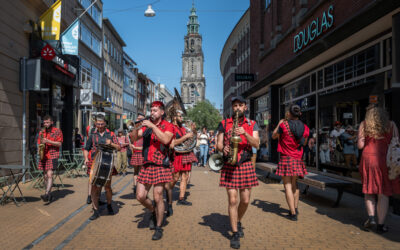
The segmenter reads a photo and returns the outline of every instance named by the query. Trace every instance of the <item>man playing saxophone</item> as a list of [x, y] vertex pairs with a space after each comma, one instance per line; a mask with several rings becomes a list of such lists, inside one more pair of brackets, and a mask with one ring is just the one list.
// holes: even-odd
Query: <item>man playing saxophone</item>
[[[224, 153], [224, 164], [221, 170], [220, 186], [226, 188], [228, 197], [228, 211], [233, 234], [230, 242], [230, 246], [237, 249], [240, 248], [240, 237], [244, 236], [243, 228], [240, 222], [246, 211], [250, 200], [251, 188], [258, 185], [258, 183], [254, 168], [251, 161], [252, 151], [252, 147], [259, 149], [259, 142], [258, 127], [255, 121], [249, 120], [243, 114], [247, 110], [246, 101], [240, 96], [232, 98], [232, 104], [233, 114], [232, 118], [222, 120], [218, 127], [217, 150]], [[238, 204], [238, 195], [240, 195], [240, 201]]]
[[40, 131], [38, 139], [39, 149], [39, 155], [41, 155], [38, 168], [44, 171], [45, 194], [40, 196], [43, 201], [50, 203], [53, 199], [51, 195], [51, 190], [53, 183], [53, 172], [58, 166], [59, 150], [62, 144], [63, 140], [63, 135], [61, 130], [53, 126], [53, 118], [47, 114], [43, 119], [44, 130]]

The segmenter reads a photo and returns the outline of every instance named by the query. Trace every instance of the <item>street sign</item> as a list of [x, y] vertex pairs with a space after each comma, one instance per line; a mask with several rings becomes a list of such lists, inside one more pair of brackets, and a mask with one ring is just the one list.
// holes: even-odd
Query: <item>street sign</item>
[[235, 74], [235, 81], [254, 81], [255, 79], [255, 78], [254, 74]]
[[80, 101], [81, 105], [91, 106], [92, 105], [93, 97], [93, 90], [91, 89], [81, 89], [80, 92]]
[[111, 107], [112, 105], [112, 103], [107, 101], [94, 101], [92, 102], [93, 106], [100, 107], [100, 108], [103, 107]]
[[53, 60], [53, 59], [56, 55], [54, 50], [48, 43], [46, 46], [45, 45], [41, 51], [41, 54], [42, 58], [49, 61]]

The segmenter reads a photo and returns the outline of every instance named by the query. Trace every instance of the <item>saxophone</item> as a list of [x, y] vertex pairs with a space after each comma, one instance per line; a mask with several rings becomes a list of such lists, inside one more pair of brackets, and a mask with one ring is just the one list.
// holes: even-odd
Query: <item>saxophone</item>
[[40, 140], [39, 149], [39, 154], [40, 160], [43, 160], [44, 158], [44, 153], [45, 145], [46, 144], [42, 143], [43, 137], [43, 135], [45, 131], [45, 130], [44, 128], [41, 132]]
[[230, 151], [228, 157], [228, 164], [234, 165], [237, 163], [238, 153], [238, 146], [239, 144], [242, 140], [240, 136], [235, 133], [236, 128], [238, 127], [239, 119], [239, 111], [236, 111], [234, 115], [233, 125], [232, 130], [232, 135], [230, 139]]

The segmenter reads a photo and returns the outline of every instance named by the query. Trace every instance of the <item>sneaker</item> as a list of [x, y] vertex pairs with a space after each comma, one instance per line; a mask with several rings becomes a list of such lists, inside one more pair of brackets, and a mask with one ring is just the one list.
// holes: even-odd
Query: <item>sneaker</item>
[[377, 224], [374, 217], [371, 217], [367, 219], [368, 220], [364, 222], [363, 227], [366, 231], [368, 231], [373, 228], [373, 227], [377, 225]]
[[40, 197], [44, 202], [48, 202], [48, 194], [43, 194], [45, 195], [40, 195]]
[[89, 220], [95, 220], [100, 217], [100, 215], [98, 211], [98, 210], [93, 209], [93, 213], [91, 217], [90, 216]]
[[92, 202], [91, 195], [88, 195], [86, 203], [89, 204], [93, 203]]
[[108, 214], [110, 215], [114, 215], [115, 213], [114, 212], [111, 204], [108, 204], [107, 206]]
[[389, 230], [387, 226], [383, 224], [378, 224], [377, 227], [377, 232], [378, 234], [382, 234], [388, 232]]
[[157, 222], [157, 220], [155, 212], [154, 211], [151, 215], [149, 223], [149, 227], [151, 231], [152, 230], [155, 229]]
[[237, 226], [238, 230], [238, 234], [240, 238], [243, 238], [244, 236], [243, 228], [242, 227], [241, 222], [238, 222]]
[[173, 215], [173, 211], [172, 204], [168, 204], [167, 212], [166, 216], [168, 217]]
[[156, 226], [155, 231], [152, 237], [152, 240], [160, 240], [162, 238], [163, 234], [163, 229], [161, 227], [157, 227]]
[[235, 249], [239, 249], [240, 247], [240, 237], [238, 233], [239, 232], [234, 232], [231, 238], [230, 243], [230, 247]]
[[291, 214], [291, 212], [289, 212], [289, 214], [287, 216], [288, 219], [293, 221], [297, 221], [298, 219], [297, 218], [297, 214]]
[[179, 205], [192, 206], [192, 203], [187, 201], [188, 200], [181, 199], [183, 200], [178, 200], [176, 204]]

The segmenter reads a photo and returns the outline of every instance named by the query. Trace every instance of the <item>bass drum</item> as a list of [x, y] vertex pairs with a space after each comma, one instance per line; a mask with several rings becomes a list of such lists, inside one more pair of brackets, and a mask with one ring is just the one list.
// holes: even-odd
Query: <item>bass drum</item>
[[114, 162], [116, 159], [116, 155], [113, 150], [107, 149], [103, 149], [99, 147], [96, 152], [94, 158], [93, 165], [91, 169], [90, 176], [90, 180], [92, 185], [95, 185], [99, 187], [105, 186], [107, 182], [111, 180], [112, 171], [114, 166]]

